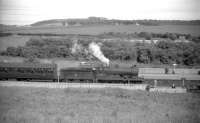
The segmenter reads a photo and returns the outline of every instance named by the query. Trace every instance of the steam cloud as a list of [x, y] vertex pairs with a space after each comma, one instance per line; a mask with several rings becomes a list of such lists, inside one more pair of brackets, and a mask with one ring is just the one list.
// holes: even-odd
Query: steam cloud
[[110, 62], [108, 58], [105, 57], [101, 50], [99, 45], [93, 42], [89, 44], [89, 50], [92, 54], [94, 56], [104, 63], [108, 66], [109, 66], [109, 62]]
[[83, 47], [81, 44], [79, 44], [77, 40], [74, 40], [73, 43], [73, 45], [71, 49], [71, 53], [73, 54], [77, 54], [82, 53], [86, 55], [88, 57], [95, 57], [105, 64], [107, 66], [109, 66], [109, 62], [110, 62], [108, 58], [105, 57], [101, 50], [100, 45], [94, 42], [90, 43], [88, 47], [88, 48]]
[[80, 45], [79, 45], [77, 40], [75, 40], [74, 39], [73, 44], [71, 51], [73, 55], [74, 54], [78, 52], [78, 51], [82, 49]]

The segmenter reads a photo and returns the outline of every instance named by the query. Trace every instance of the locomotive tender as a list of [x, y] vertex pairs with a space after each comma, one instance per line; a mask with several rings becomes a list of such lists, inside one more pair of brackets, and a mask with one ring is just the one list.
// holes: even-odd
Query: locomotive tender
[[142, 83], [143, 79], [138, 77], [138, 69], [137, 67], [127, 68], [101, 67], [79, 67], [63, 68], [59, 70], [56, 64], [51, 64], [31, 63], [2, 63], [4, 62], [0, 63], [0, 80], [2, 80], [15, 79], [19, 81], [22, 80], [30, 81], [28, 80], [44, 80], [57, 81], [59, 77], [59, 81], [64, 82], [92, 82], [111, 83]]

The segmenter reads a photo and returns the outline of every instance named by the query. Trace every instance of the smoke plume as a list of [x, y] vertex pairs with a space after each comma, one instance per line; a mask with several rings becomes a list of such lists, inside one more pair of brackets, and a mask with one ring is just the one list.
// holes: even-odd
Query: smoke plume
[[104, 63], [108, 66], [109, 66], [109, 59], [105, 57], [101, 50], [99, 45], [93, 42], [89, 44], [89, 50], [93, 56], [94, 56]]
[[71, 48], [71, 53], [74, 54], [78, 52], [81, 48], [81, 46], [79, 45], [77, 40], [74, 40], [73, 43], [72, 50]]

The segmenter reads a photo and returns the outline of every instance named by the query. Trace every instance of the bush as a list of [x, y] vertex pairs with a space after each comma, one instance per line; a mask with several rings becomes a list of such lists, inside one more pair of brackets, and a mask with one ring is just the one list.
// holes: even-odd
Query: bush
[[200, 69], [198, 72], [198, 75], [200, 75]]

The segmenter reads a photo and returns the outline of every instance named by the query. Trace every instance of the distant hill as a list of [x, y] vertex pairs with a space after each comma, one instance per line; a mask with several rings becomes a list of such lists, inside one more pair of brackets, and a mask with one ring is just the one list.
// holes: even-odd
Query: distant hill
[[16, 25], [10, 25], [0, 24], [0, 32], [2, 32], [8, 30], [13, 29], [17, 27]]
[[98, 17], [88, 17], [90, 18], [76, 19], [57, 19], [47, 20], [41, 21], [31, 24], [31, 26], [79, 26], [84, 25], [99, 24], [105, 24], [106, 20], [107, 20], [106, 18]]
[[195, 36], [199, 36], [200, 34], [200, 20], [182, 21], [184, 20], [125, 20], [109, 19], [101, 17], [89, 17], [89, 18], [67, 19], [54, 19], [41, 21], [34, 23], [30, 25], [18, 26], [14, 26], [0, 25], [0, 36], [6, 36], [14, 34], [14, 35], [18, 34], [19, 35], [37, 35], [42, 36], [40, 35], [53, 36], [62, 36], [70, 34], [89, 35], [96, 35], [104, 33], [112, 32], [129, 33], [138, 33], [142, 32], [157, 33], [170, 33], [189, 34]]
[[72, 19], [54, 19], [41, 21], [31, 24], [31, 26], [75, 26], [92, 25], [129, 25], [129, 24], [153, 26], [164, 25], [200, 25], [200, 20], [192, 20], [188, 21], [184, 20], [125, 20], [109, 19], [101, 17], [87, 17], [89, 18]]

